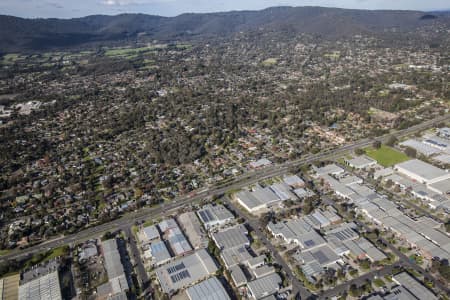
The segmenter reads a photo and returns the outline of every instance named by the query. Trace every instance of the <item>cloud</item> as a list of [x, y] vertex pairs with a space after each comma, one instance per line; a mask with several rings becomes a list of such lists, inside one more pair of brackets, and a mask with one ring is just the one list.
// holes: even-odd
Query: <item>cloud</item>
[[118, 6], [137, 5], [148, 4], [161, 3], [165, 3], [175, 1], [173, 0], [102, 0], [102, 4], [110, 6]]

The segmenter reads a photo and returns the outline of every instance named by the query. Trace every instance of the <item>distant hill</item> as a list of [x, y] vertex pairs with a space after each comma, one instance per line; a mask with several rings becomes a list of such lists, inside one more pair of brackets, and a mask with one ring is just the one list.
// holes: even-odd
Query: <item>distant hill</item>
[[220, 13], [194, 14], [183, 14], [176, 17], [164, 17], [141, 14], [123, 14], [115, 16], [95, 15], [81, 18], [67, 19], [27, 19], [9, 16], [0, 16], [0, 52], [5, 52], [29, 50], [42, 50], [52, 48], [65, 48], [93, 42], [112, 41], [118, 41], [136, 37], [140, 33], [155, 39], [162, 40], [204, 38], [215, 36], [227, 36], [241, 31], [256, 30], [260, 29], [284, 32], [317, 34], [327, 38], [333, 38], [363, 33], [379, 33], [394, 29], [398, 32], [410, 32], [428, 26], [432, 22], [437, 22], [449, 27], [450, 21], [450, 15], [446, 13], [437, 14], [414, 11], [375, 11], [314, 7], [276, 7], [258, 11], [236, 11]]

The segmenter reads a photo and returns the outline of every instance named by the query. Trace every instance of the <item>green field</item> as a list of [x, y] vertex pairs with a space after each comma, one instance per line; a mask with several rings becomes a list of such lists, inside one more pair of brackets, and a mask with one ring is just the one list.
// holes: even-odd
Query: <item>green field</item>
[[60, 256], [66, 255], [69, 251], [69, 247], [67, 246], [60, 246], [62, 247], [55, 248], [46, 252], [34, 254], [25, 264], [24, 268], [29, 268], [34, 265], [38, 264], [42, 262], [45, 262]]
[[276, 62], [278, 62], [276, 58], [269, 58], [265, 60], [262, 63], [263, 66], [272, 66], [276, 64], [278, 63]]
[[381, 165], [385, 167], [393, 166], [393, 165], [406, 161], [410, 159], [407, 155], [392, 148], [384, 145], [382, 145], [380, 149], [375, 149], [371, 147], [364, 149], [367, 155], [368, 156], [374, 159]]
[[105, 55], [108, 56], [118, 56], [126, 58], [132, 58], [136, 57], [140, 54], [146, 53], [152, 51], [158, 50], [159, 49], [163, 49], [167, 47], [167, 45], [163, 44], [157, 44], [159, 45], [154, 45], [145, 47], [133, 48], [114, 48], [108, 49], [105, 51]]
[[20, 57], [20, 55], [15, 53], [11, 53], [3, 56], [3, 58], [2, 63], [7, 64], [14, 64]]

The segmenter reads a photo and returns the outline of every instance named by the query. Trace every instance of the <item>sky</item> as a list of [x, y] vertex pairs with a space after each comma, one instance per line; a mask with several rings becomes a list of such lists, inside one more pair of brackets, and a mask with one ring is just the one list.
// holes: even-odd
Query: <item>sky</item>
[[113, 15], [123, 13], [141, 13], [166, 16], [173, 16], [188, 12], [211, 12], [237, 10], [255, 10], [262, 9], [273, 6], [318, 6], [348, 8], [363, 9], [387, 9], [420, 10], [426, 11], [450, 9], [450, 4], [449, 0], [0, 0], [0, 14], [11, 15], [30, 18], [65, 18], [80, 17], [95, 14], [104, 14]]

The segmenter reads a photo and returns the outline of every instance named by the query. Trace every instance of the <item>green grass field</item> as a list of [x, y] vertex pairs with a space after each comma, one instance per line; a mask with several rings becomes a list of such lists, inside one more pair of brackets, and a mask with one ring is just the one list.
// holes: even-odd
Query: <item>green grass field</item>
[[262, 63], [263, 66], [272, 66], [276, 64], [278, 63], [276, 62], [278, 62], [276, 58], [269, 58], [265, 60]]
[[374, 159], [381, 165], [385, 167], [393, 166], [393, 165], [406, 161], [410, 159], [407, 155], [392, 148], [384, 145], [382, 145], [380, 149], [375, 149], [372, 147], [366, 148], [365, 151], [367, 155], [368, 156]]

